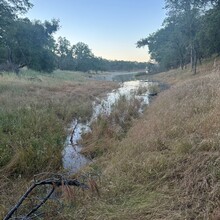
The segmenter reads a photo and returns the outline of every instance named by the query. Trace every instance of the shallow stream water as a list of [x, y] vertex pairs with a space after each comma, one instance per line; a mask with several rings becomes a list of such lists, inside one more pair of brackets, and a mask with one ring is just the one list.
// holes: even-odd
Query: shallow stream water
[[142, 81], [137, 80], [133, 81], [128, 81], [120, 84], [119, 88], [107, 94], [106, 98], [102, 99], [97, 99], [93, 104], [93, 112], [92, 116], [89, 121], [85, 123], [81, 123], [78, 119], [74, 119], [68, 131], [69, 135], [67, 136], [64, 148], [63, 155], [63, 167], [72, 174], [77, 172], [81, 168], [92, 161], [87, 158], [83, 155], [80, 152], [83, 146], [80, 145], [79, 142], [82, 138], [82, 135], [88, 132], [91, 132], [90, 125], [96, 120], [98, 116], [103, 115], [110, 115], [112, 107], [120, 98], [120, 97], [125, 96], [127, 100], [133, 98], [140, 100], [141, 104], [140, 113], [142, 112], [144, 107], [149, 103], [149, 96], [147, 88], [151, 83], [147, 81]]

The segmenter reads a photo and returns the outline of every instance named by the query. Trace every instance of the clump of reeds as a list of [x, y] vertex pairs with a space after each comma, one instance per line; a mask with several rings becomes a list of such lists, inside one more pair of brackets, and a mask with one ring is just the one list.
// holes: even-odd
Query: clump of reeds
[[104, 114], [99, 116], [97, 120], [93, 123], [91, 128], [92, 132], [84, 135], [82, 143], [84, 147], [82, 151], [87, 156], [92, 158], [100, 156], [110, 148], [112, 143], [112, 142], [123, 139], [131, 126], [132, 126], [133, 120], [139, 117], [139, 111], [141, 106], [141, 102], [134, 97], [128, 100], [125, 96], [121, 96], [119, 100], [112, 107], [112, 111], [110, 115], [106, 115]]

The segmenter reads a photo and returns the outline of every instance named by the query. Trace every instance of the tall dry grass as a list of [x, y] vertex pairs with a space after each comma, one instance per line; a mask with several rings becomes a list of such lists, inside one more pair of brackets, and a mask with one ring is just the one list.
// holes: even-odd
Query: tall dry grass
[[116, 142], [124, 138], [132, 125], [135, 119], [139, 118], [140, 114], [139, 111], [141, 107], [141, 101], [133, 97], [128, 100], [125, 96], [121, 96], [117, 102], [112, 106], [111, 113], [109, 116], [104, 114], [99, 116], [97, 120], [92, 123], [91, 128], [91, 132], [84, 135], [82, 139], [82, 145], [85, 146], [82, 150], [83, 154], [90, 158], [94, 158], [99, 157], [107, 152], [111, 147], [112, 143]]
[[[124, 139], [119, 142], [112, 143], [107, 153], [97, 159], [96, 163], [92, 164], [90, 169], [95, 171], [98, 170], [102, 175], [102, 181], [100, 185], [101, 198], [88, 198], [74, 210], [70, 212], [72, 219], [189, 219], [218, 219], [220, 200], [220, 104], [220, 71], [211, 68], [203, 66], [203, 71], [194, 76], [190, 77], [185, 73], [188, 76], [177, 80], [170, 89], [163, 92], [153, 101], [141, 119], [136, 121]], [[167, 79], [170, 76], [163, 76]]]

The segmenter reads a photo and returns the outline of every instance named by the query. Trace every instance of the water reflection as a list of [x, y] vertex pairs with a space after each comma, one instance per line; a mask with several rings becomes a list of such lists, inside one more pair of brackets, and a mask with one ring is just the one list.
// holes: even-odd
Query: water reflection
[[[63, 167], [72, 173], [75, 173], [83, 166], [91, 161], [81, 154], [80, 153], [82, 146], [78, 143], [82, 138], [82, 134], [84, 134], [91, 131], [90, 127], [92, 123], [96, 120], [98, 116], [103, 115], [109, 116], [111, 112], [112, 107], [120, 98], [122, 96], [126, 97], [127, 100], [134, 98], [141, 102], [141, 107], [139, 111], [141, 112], [145, 106], [149, 103], [148, 92], [147, 88], [151, 83], [147, 81], [140, 81], [128, 81], [121, 84], [120, 88], [109, 93], [107, 95], [105, 99], [97, 99], [97, 101], [93, 103], [93, 113], [91, 119], [86, 123], [82, 123], [75, 119], [72, 123], [69, 132], [70, 133], [67, 138], [65, 144], [63, 155]], [[127, 76], [125, 77], [132, 77], [131, 75]]]

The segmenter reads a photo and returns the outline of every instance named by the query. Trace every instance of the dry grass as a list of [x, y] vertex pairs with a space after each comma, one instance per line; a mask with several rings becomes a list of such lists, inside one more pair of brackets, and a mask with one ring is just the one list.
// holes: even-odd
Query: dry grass
[[[102, 150], [103, 146], [105, 150], [97, 154], [94, 162], [82, 172], [100, 174], [101, 180], [97, 181], [100, 197], [93, 193], [77, 194], [77, 199], [63, 210], [57, 219], [88, 219], [92, 220], [103, 219], [137, 219], [141, 220], [150, 219], [156, 220], [163, 219], [180, 219], [219, 219], [220, 201], [220, 95], [220, 74], [218, 66], [213, 66], [213, 59], [199, 67], [198, 75], [193, 75], [188, 71], [173, 70], [167, 73], [160, 73], [153, 78], [172, 85], [170, 89], [162, 92], [154, 100], [146, 110], [142, 119], [132, 120], [130, 131], [122, 138], [115, 138], [114, 133], [117, 129], [112, 129], [111, 120], [100, 120], [94, 126], [94, 132], [90, 138], [90, 147], [95, 148], [98, 140], [98, 149]], [[116, 111], [112, 116], [114, 122], [121, 113]], [[116, 109], [129, 109], [122, 102]], [[3, 200], [2, 211], [9, 205]], [[46, 219], [55, 219], [50, 216]], [[1, 189], [3, 192], [4, 184]], [[7, 195], [3, 194], [6, 199]]]
[[[113, 143], [105, 155], [97, 159], [96, 163], [92, 164], [90, 169], [94, 171], [98, 171], [102, 173], [102, 181], [100, 185], [101, 198], [95, 199], [87, 199], [74, 210], [70, 212], [72, 219], [164, 219], [218, 219], [219, 215], [220, 195], [220, 98], [220, 78], [218, 70], [211, 69], [203, 65], [203, 71], [194, 76], [188, 76], [188, 72], [181, 80], [178, 74], [176, 80], [172, 79], [173, 85], [170, 89], [160, 93], [158, 97], [153, 101], [141, 119], [136, 121], [126, 136], [122, 141]], [[171, 76], [175, 79], [175, 74]]]
[[87, 147], [82, 149], [82, 153], [91, 158], [99, 157], [108, 151], [112, 144], [113, 143], [123, 139], [132, 125], [133, 121], [140, 116], [138, 112], [141, 106], [141, 102], [133, 97], [129, 101], [125, 96], [121, 96], [117, 102], [112, 106], [112, 110], [110, 115], [102, 115], [92, 124], [91, 128], [92, 132], [85, 134], [82, 141], [82, 145]]
[[5, 214], [7, 209], [18, 199], [18, 195], [20, 195], [24, 192], [28, 182], [37, 173], [48, 171], [55, 172], [62, 169], [62, 152], [66, 135], [66, 129], [74, 117], [80, 118], [85, 121], [91, 114], [92, 101], [98, 96], [102, 96], [117, 86], [113, 83], [89, 81], [84, 76], [80, 76], [80, 73], [60, 72], [53, 75], [40, 75], [34, 72], [24, 72], [19, 78], [12, 74], [6, 74], [0, 77], [0, 177], [0, 219]]
[[202, 61], [202, 65], [200, 65], [198, 64], [197, 70], [197, 74], [193, 75], [193, 74], [190, 68], [190, 65], [187, 66], [187, 69], [174, 69], [167, 72], [163, 72], [158, 74], [152, 75], [149, 76], [149, 78], [160, 82], [167, 83], [170, 85], [173, 85], [180, 82], [180, 81], [189, 80], [203, 76], [208, 75], [211, 73], [219, 72], [220, 70], [220, 57], [216, 57], [212, 58]]

